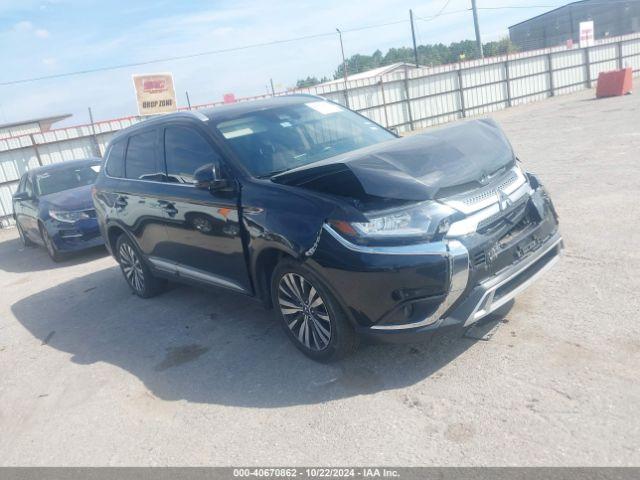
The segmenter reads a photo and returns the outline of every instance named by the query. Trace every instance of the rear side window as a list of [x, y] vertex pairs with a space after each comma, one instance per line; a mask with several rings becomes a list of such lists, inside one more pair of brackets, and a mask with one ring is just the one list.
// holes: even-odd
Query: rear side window
[[157, 134], [155, 130], [133, 135], [129, 139], [125, 161], [125, 175], [127, 179], [146, 180], [156, 180], [159, 175], [156, 160], [155, 149], [155, 145]]
[[32, 182], [30, 178], [27, 178], [26, 182], [25, 183], [24, 191], [30, 196], [33, 196], [33, 186]]
[[117, 178], [124, 178], [124, 154], [125, 152], [126, 140], [123, 140], [111, 145], [106, 161], [106, 170], [107, 175]]
[[202, 135], [197, 131], [189, 127], [172, 126], [165, 129], [165, 154], [167, 174], [167, 181], [175, 183], [182, 183], [191, 184], [195, 183], [194, 176], [195, 172], [200, 168], [206, 165], [210, 165], [215, 161], [220, 161], [220, 157], [217, 153]]

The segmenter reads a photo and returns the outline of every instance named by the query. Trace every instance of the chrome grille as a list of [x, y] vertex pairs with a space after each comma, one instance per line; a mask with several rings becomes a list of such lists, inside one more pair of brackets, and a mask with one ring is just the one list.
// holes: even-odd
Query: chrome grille
[[477, 231], [481, 231], [490, 226], [494, 223], [506, 217], [511, 217], [520, 213], [522, 209], [524, 209], [529, 199], [529, 195], [525, 195], [518, 200], [506, 210], [498, 212], [483, 220], [479, 222], [477, 227]]
[[463, 199], [464, 203], [469, 206], [476, 204], [495, 196], [497, 190], [503, 190], [514, 183], [518, 178], [517, 174], [512, 170], [510, 170], [507, 175], [507, 177], [503, 179], [496, 185], [492, 185], [484, 189], [478, 193]]

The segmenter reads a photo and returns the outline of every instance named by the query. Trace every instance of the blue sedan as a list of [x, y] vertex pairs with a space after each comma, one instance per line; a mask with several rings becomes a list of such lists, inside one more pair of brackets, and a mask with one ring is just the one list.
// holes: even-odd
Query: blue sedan
[[101, 166], [101, 159], [87, 159], [85, 160], [69, 161], [41, 167], [31, 170], [22, 176], [17, 191], [13, 196], [14, 215], [21, 240], [25, 246], [44, 245], [53, 261], [60, 261], [65, 253], [86, 249], [104, 244], [98, 226], [91, 195], [91, 190]]

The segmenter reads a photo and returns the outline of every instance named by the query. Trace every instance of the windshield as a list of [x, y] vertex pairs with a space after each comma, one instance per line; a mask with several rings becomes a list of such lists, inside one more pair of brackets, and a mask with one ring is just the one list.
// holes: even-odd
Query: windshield
[[234, 119], [218, 123], [217, 127], [245, 166], [254, 176], [265, 177], [367, 146], [395, 138], [395, 136], [367, 119], [337, 105], [326, 101], [312, 101], [305, 103], [251, 112]]
[[84, 166], [44, 172], [36, 175], [35, 179], [37, 188], [39, 195], [47, 195], [79, 187], [93, 184], [100, 170], [100, 165], [96, 164], [94, 165], [88, 165]]

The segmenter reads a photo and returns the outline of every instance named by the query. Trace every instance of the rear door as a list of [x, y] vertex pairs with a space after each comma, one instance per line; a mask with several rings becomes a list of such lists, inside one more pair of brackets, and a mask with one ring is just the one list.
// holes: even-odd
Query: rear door
[[109, 181], [105, 182], [103, 195], [108, 198], [107, 202], [110, 208], [110, 219], [125, 227], [135, 239], [141, 251], [148, 257], [156, 257], [161, 258], [167, 242], [165, 204], [162, 200], [164, 185], [162, 181], [164, 168], [160, 150], [159, 138], [160, 128], [150, 128], [135, 133], [111, 146], [106, 160], [105, 174]]
[[195, 187], [194, 176], [195, 171], [216, 161], [224, 165], [224, 161], [207, 132], [194, 122], [184, 121], [165, 125], [163, 132], [164, 155], [167, 181], [165, 189], [168, 240], [170, 247], [166, 250], [169, 258], [177, 264], [179, 275], [191, 279], [244, 292], [251, 291], [240, 232], [239, 207], [239, 195], [236, 189], [230, 192], [213, 192]]

